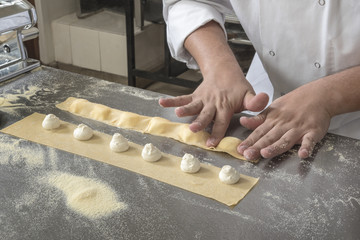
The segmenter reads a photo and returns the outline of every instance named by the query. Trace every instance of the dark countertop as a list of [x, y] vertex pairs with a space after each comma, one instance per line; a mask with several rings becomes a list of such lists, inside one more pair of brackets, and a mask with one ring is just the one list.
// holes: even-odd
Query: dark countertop
[[[210, 152], [183, 144], [173, 140], [115, 128], [92, 120], [81, 118], [58, 109], [54, 106], [70, 96], [83, 98], [115, 108], [150, 116], [159, 116], [175, 121], [190, 122], [190, 118], [178, 119], [173, 113], [173, 109], [162, 109], [157, 103], [160, 94], [46, 67], [42, 67], [34, 71], [0, 85], [0, 128], [5, 127], [34, 112], [46, 114], [53, 113], [63, 120], [76, 124], [83, 122], [100, 131], [110, 134], [119, 131], [131, 141], [140, 144], [152, 142], [159, 146], [163, 152], [181, 156], [186, 152], [196, 155], [200, 160], [220, 167], [225, 164], [230, 164], [243, 174], [260, 178], [259, 183], [234, 209], [215, 201], [132, 172], [69, 153], [0, 133], [0, 239], [360, 239], [360, 141], [329, 134], [316, 146], [314, 157], [304, 160], [298, 159], [296, 149], [272, 159], [264, 159], [255, 164], [235, 159], [225, 154]], [[120, 200], [128, 204], [128, 209], [98, 220], [91, 220], [67, 208], [62, 193], [44, 184], [39, 180], [48, 173], [56, 171], [97, 179], [110, 185], [116, 192]], [[236, 116], [227, 134], [243, 138], [250, 133], [238, 125]]]

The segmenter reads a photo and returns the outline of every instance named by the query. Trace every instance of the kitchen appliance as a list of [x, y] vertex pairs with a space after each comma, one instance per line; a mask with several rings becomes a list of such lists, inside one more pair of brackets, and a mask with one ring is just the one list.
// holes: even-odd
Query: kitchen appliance
[[34, 26], [37, 20], [35, 9], [27, 0], [0, 0], [0, 82], [7, 80], [40, 66], [39, 60], [29, 59], [23, 42], [38, 37], [38, 30]]

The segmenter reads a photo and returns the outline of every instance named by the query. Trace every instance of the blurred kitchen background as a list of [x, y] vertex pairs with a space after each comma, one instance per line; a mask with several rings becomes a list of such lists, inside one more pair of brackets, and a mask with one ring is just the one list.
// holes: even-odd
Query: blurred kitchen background
[[[176, 61], [170, 57], [165, 38], [165, 27], [162, 15], [162, 0], [32, 0], [28, 1], [35, 6], [38, 16], [39, 38], [26, 42], [27, 49], [29, 57], [40, 60], [42, 64], [65, 70], [124, 84], [138, 87], [175, 96], [191, 93], [202, 80], [201, 72], [187, 69], [185, 65]], [[245, 73], [248, 69], [254, 54], [254, 50], [247, 38], [236, 18], [232, 16], [226, 16], [226, 26], [229, 43]]]

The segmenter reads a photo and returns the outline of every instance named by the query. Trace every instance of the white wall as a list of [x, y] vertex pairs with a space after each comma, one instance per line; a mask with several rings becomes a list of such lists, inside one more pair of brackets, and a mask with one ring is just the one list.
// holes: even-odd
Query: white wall
[[35, 0], [35, 4], [37, 12], [38, 18], [39, 37], [40, 59], [43, 64], [47, 64], [51, 63], [55, 61], [55, 56], [53, 43], [51, 22], [56, 19], [76, 11], [76, 0]]

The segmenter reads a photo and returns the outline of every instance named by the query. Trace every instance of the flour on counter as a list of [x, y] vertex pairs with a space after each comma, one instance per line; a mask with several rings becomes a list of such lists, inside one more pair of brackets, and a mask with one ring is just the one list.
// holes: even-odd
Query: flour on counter
[[116, 194], [108, 185], [99, 181], [89, 178], [79, 176], [75, 176], [67, 173], [59, 173], [55, 172], [48, 175], [48, 183], [65, 193], [67, 206], [74, 211], [91, 219], [95, 219], [107, 216], [114, 212], [126, 209], [127, 208], [127, 204], [118, 201]]
[[[0, 165], [9, 165], [19, 167], [26, 167], [31, 169], [36, 168], [42, 168], [45, 163], [45, 154], [42, 150], [40, 146], [36, 145], [31, 146], [26, 144], [26, 141], [21, 139], [14, 139], [10, 138], [5, 135], [0, 135], [0, 141], [2, 141], [0, 151]], [[9, 157], [2, 157], [4, 156], [11, 156]]]
[[36, 86], [29, 86], [25, 85], [20, 88], [13, 89], [9, 89], [6, 91], [0, 94], [0, 104], [1, 110], [6, 112], [10, 114], [19, 114], [15, 111], [20, 108], [24, 108], [28, 105], [34, 107], [43, 107], [49, 105], [46, 100], [48, 96], [53, 95], [58, 92], [57, 90], [51, 91], [50, 89]]
[[120, 89], [120, 91], [133, 96], [138, 97], [144, 100], [157, 100], [160, 98], [158, 97], [153, 97], [149, 96], [149, 93], [144, 90], [139, 89], [135, 88], [133, 88], [129, 89], [128, 87], [124, 87]]

